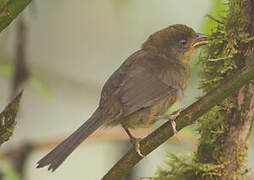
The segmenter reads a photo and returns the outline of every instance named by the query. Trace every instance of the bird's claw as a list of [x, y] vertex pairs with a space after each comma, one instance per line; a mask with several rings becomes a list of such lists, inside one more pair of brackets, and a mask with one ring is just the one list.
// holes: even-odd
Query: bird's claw
[[173, 132], [175, 136], [177, 133], [176, 126], [176, 122], [174, 121], [180, 114], [183, 110], [183, 108], [181, 108], [177, 110], [170, 114], [166, 114], [159, 116], [155, 117], [158, 119], [165, 119], [169, 120], [172, 126]]
[[175, 111], [169, 115], [168, 114], [168, 118], [166, 119], [174, 121], [180, 114], [180, 113], [185, 109], [181, 108], [179, 109], [176, 111]]
[[176, 124], [174, 120], [170, 120], [172, 127], [174, 135], [175, 135], [179, 132], [176, 130]]
[[139, 155], [144, 158], [145, 158], [145, 155], [142, 154], [140, 148], [140, 141], [143, 139], [139, 138], [134, 138], [134, 137], [130, 139], [131, 144], [133, 144], [133, 147], [134, 145], [136, 151], [138, 154]]

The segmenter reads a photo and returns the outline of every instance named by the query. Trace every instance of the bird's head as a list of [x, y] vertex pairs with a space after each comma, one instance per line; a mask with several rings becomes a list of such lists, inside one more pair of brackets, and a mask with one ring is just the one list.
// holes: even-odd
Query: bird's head
[[172, 25], [155, 33], [151, 35], [148, 39], [142, 46], [143, 49], [148, 51], [157, 55], [161, 55], [170, 59], [178, 61], [188, 61], [196, 48], [209, 42], [207, 40], [208, 36], [198, 33], [197, 33], [191, 28], [185, 25], [179, 24], [175, 24], [177, 25]]

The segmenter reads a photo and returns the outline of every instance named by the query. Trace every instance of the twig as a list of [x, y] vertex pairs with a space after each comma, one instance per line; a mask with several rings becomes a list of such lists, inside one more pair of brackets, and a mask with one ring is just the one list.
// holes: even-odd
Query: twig
[[[5, 149], [0, 153], [0, 157], [4, 157], [14, 153], [19, 152], [22, 148], [24, 144], [28, 144], [32, 145], [33, 149], [33, 151], [47, 150], [56, 146], [64, 140], [68, 135], [66, 135], [66, 136], [35, 141], [36, 142], [30, 141], [24, 142], [20, 145], [11, 146], [11, 147]], [[83, 141], [82, 145], [86, 145], [90, 140], [91, 142], [104, 140], [121, 141], [128, 141], [129, 143], [129, 138], [123, 130], [123, 129], [119, 127], [120, 128], [109, 129], [111, 130], [105, 130], [103, 129], [96, 132], [92, 135], [84, 142]], [[138, 129], [134, 131], [135, 136], [139, 137], [143, 137], [148, 134], [152, 132], [154, 129], [147, 128], [145, 129]], [[183, 134], [176, 135], [180, 137], [182, 143], [192, 146], [192, 147], [196, 145], [196, 143], [192, 138], [188, 139], [185, 134]]]
[[223, 22], [221, 21], [209, 14], [205, 15], [212, 20], [220, 24], [223, 24]]
[[27, 30], [25, 22], [23, 18], [20, 18], [17, 24], [17, 40], [16, 51], [15, 66], [15, 70], [12, 85], [13, 83], [12, 90], [12, 96], [16, 94], [21, 87], [27, 80], [29, 76], [29, 72], [27, 64], [26, 52], [27, 44]]

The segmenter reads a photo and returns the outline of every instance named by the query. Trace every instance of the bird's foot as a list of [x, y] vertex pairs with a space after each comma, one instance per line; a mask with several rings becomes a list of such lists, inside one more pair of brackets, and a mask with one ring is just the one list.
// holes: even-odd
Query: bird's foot
[[139, 138], [136, 138], [133, 136], [132, 135], [128, 128], [124, 126], [123, 127], [125, 131], [129, 137], [130, 139], [130, 143], [134, 146], [136, 151], [138, 154], [139, 155], [144, 158], [145, 158], [145, 155], [142, 154], [140, 150], [140, 141], [143, 139]]
[[183, 110], [183, 108], [182, 108], [178, 110], [173, 112], [174, 113], [161, 115], [156, 117], [158, 119], [166, 119], [170, 121], [173, 131], [174, 135], [175, 135], [177, 134], [176, 125], [175, 119], [178, 117]]
[[131, 137], [133, 138], [130, 138], [131, 145], [132, 144], [135, 148], [135, 149], [138, 154], [139, 155], [144, 158], [146, 156], [142, 154], [140, 148], [140, 141], [143, 139], [139, 138]]

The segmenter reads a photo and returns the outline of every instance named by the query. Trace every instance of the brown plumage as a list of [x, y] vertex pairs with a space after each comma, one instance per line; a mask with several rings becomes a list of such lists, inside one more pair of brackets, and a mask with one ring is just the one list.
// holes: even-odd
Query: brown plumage
[[99, 106], [90, 118], [78, 129], [70, 136], [39, 161], [37, 167], [43, 167], [49, 165], [49, 170], [54, 171], [68, 156], [77, 146], [102, 125], [111, 126], [121, 124], [131, 138], [131, 142], [137, 145], [137, 152], [140, 154], [138, 147], [137, 139], [131, 136], [128, 128], [145, 127], [150, 125], [156, 121], [162, 115], [166, 112], [169, 107], [173, 105], [182, 94], [186, 87], [190, 75], [189, 60], [194, 51], [197, 46], [208, 43], [201, 40], [207, 36], [195, 33], [191, 28], [184, 25], [172, 25], [153, 34], [149, 37], [147, 41], [143, 44], [141, 49], [130, 56], [111, 76], [105, 84], [102, 90]]

